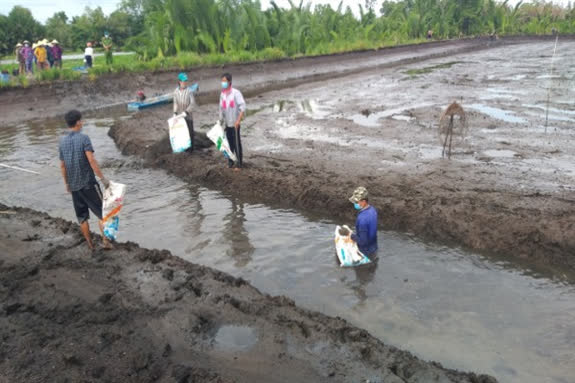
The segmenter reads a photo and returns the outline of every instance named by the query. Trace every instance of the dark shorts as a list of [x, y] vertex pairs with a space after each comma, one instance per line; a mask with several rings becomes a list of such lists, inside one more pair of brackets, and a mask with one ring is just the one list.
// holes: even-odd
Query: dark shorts
[[77, 218], [79, 223], [83, 223], [89, 219], [89, 213], [90, 209], [101, 221], [102, 217], [102, 194], [98, 184], [94, 184], [85, 187], [80, 190], [72, 192], [73, 203]]

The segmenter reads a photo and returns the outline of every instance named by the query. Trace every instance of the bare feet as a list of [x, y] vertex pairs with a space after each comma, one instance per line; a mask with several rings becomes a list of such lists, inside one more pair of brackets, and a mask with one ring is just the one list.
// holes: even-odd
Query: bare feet
[[102, 243], [102, 249], [105, 250], [113, 250], [114, 248], [114, 246], [106, 239], [104, 239]]

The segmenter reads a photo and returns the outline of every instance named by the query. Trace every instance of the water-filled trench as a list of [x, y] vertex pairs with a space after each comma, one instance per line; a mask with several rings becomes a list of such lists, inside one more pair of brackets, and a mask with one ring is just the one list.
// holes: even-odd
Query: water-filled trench
[[[575, 287], [569, 279], [545, 276], [500, 258], [490, 258], [458, 249], [422, 242], [407, 235], [391, 232], [380, 232], [380, 250], [374, 266], [343, 270], [338, 265], [334, 254], [333, 235], [336, 222], [306, 215], [301, 212], [242, 202], [241, 196], [226, 195], [196, 184], [188, 184], [162, 170], [144, 168], [137, 157], [122, 156], [106, 133], [114, 118], [127, 118], [123, 116], [102, 118], [97, 116], [87, 120], [84, 130], [91, 138], [99, 161], [107, 178], [128, 184], [129, 189], [120, 225], [120, 241], [130, 240], [149, 248], [164, 248], [189, 261], [213, 267], [244, 278], [264, 292], [289, 296], [301, 306], [345, 318], [387, 343], [410, 351], [424, 359], [438, 361], [448, 367], [491, 374], [503, 382], [572, 382], [575, 376]], [[57, 152], [58, 138], [64, 129], [60, 122], [37, 124], [25, 124], [3, 129], [0, 133], [0, 162], [36, 171], [38, 175], [0, 167], [0, 202], [8, 205], [28, 207], [71, 220], [74, 216], [71, 200], [62, 183]]]

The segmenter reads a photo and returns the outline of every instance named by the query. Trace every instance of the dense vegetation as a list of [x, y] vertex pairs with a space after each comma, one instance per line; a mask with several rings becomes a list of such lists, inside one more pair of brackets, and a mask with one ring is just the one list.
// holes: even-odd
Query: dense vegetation
[[358, 5], [359, 13], [355, 15], [349, 7], [334, 9], [328, 5], [312, 6], [301, 1], [287, 9], [280, 8], [273, 1], [270, 8], [262, 10], [259, 0], [123, 0], [118, 9], [109, 15], [105, 15], [100, 8], [86, 9], [83, 15], [70, 18], [62, 11], [57, 12], [43, 24], [35, 20], [28, 9], [16, 5], [8, 15], [0, 15], [0, 54], [10, 55], [16, 43], [25, 39], [33, 41], [43, 38], [58, 39], [67, 51], [82, 49], [87, 41], [99, 41], [106, 30], [110, 32], [117, 46], [136, 51], [142, 59], [149, 60], [191, 52], [199, 54], [220, 54], [253, 57], [262, 56], [266, 58], [319, 54], [378, 47], [425, 38], [428, 30], [433, 30], [433, 37], [440, 39], [491, 33], [506, 34], [549, 34], [554, 27], [561, 33], [575, 33], [575, 9], [570, 3], [566, 8], [541, 1], [511, 5], [493, 0], [411, 0], [389, 1], [364, 0]]

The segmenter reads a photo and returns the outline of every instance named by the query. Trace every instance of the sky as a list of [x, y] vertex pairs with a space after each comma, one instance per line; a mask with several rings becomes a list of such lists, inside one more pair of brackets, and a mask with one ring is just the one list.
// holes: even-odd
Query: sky
[[[94, 8], [98, 6], [102, 7], [104, 13], [108, 14], [114, 11], [121, 0], [0, 0], [0, 13], [5, 15], [9, 13], [13, 6], [20, 5], [30, 9], [36, 19], [43, 22], [50, 17], [56, 12], [63, 11], [70, 17], [82, 14], [86, 6]], [[340, 0], [304, 0], [304, 3], [310, 2], [313, 4], [331, 4], [335, 9], [339, 4]], [[359, 3], [363, 4], [364, 0], [343, 0], [344, 6], [351, 6], [353, 11], [357, 14], [359, 13], [357, 5]], [[275, 0], [280, 7], [289, 7], [289, 0]], [[270, 0], [260, 0], [263, 8], [269, 8]], [[555, 3], [566, 5], [569, 0], [554, 0]], [[511, 5], [515, 3], [519, 0], [510, 0]], [[377, 0], [378, 6], [384, 0]], [[294, 3], [299, 3], [299, 0], [294, 0]]]

